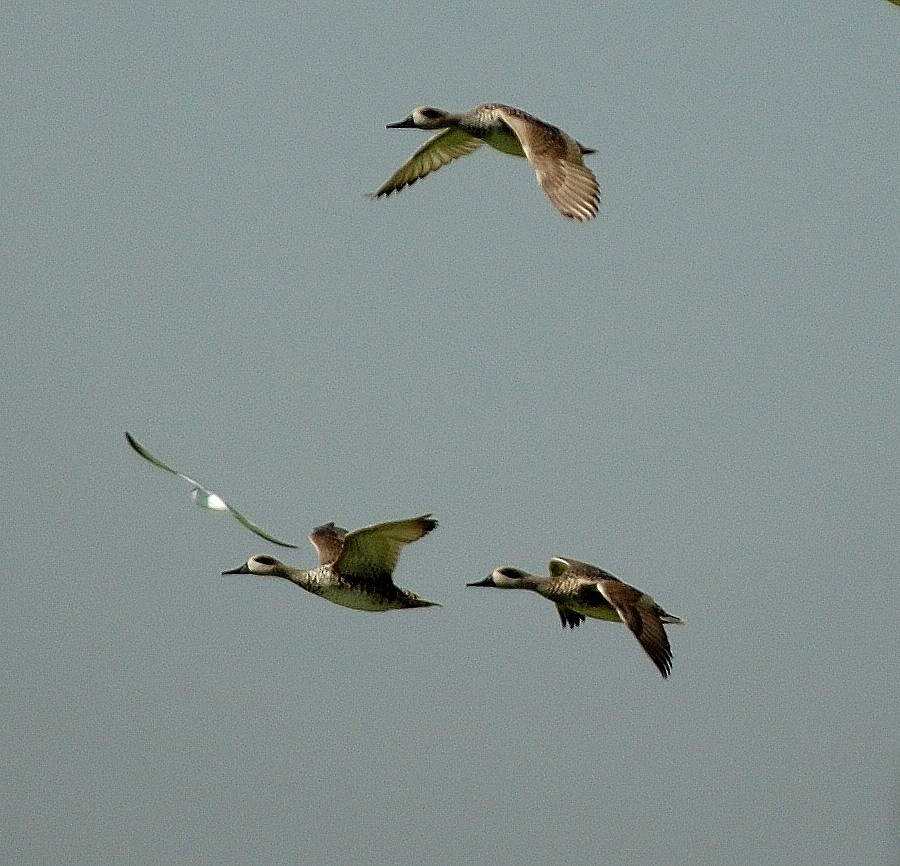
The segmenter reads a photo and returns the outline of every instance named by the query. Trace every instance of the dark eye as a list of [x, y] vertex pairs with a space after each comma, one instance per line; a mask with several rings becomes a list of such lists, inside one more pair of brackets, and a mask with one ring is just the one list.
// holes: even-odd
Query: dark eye
[[256, 560], [259, 564], [267, 566], [271, 566], [275, 564], [275, 560], [273, 557], [266, 555], [260, 555], [256, 557]]
[[440, 113], [438, 110], [431, 108], [426, 108], [421, 111], [422, 116], [429, 119], [437, 119], [440, 117]]

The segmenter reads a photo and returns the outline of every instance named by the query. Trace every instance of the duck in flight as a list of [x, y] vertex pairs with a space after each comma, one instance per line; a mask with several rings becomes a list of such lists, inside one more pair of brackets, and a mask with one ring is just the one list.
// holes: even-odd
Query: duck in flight
[[465, 113], [455, 113], [427, 106], [417, 108], [403, 121], [387, 125], [387, 128], [415, 128], [427, 130], [441, 130], [416, 151], [374, 194], [376, 198], [394, 193], [461, 157], [472, 153], [484, 143], [507, 154], [527, 158], [535, 170], [539, 184], [555, 208], [566, 217], [578, 221], [588, 221], [597, 215], [600, 202], [600, 190], [596, 177], [584, 163], [583, 156], [597, 152], [581, 144], [562, 130], [518, 109], [492, 102]]
[[528, 589], [555, 603], [563, 626], [574, 629], [588, 617], [615, 622], [625, 622], [665, 679], [672, 669], [672, 652], [663, 624], [684, 624], [680, 618], [667, 613], [646, 593], [621, 581], [602, 569], [576, 560], [562, 557], [553, 557], [549, 563], [550, 577], [540, 577], [512, 567], [504, 566], [497, 568], [484, 580], [468, 584], [468, 586], [493, 587], [505, 589]]
[[319, 566], [310, 570], [295, 568], [267, 555], [255, 555], [238, 568], [222, 572], [223, 575], [250, 574], [262, 577], [282, 577], [313, 594], [345, 607], [374, 612], [432, 606], [440, 606], [396, 585], [392, 575], [402, 548], [432, 531], [438, 524], [429, 513], [412, 518], [372, 525], [349, 532], [331, 523], [315, 528], [308, 538], [319, 554]]
[[169, 466], [148, 451], [126, 431], [125, 435], [128, 443], [138, 454], [150, 463], [186, 481], [192, 488], [191, 493], [192, 501], [199, 507], [214, 511], [230, 513], [237, 521], [261, 538], [276, 545], [295, 549], [297, 545], [279, 540], [248, 519], [219, 495], [211, 491], [190, 477]]

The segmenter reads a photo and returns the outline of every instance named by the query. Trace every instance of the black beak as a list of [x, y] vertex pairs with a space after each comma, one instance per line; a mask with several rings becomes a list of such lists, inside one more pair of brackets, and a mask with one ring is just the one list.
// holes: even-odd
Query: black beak
[[466, 584], [466, 586], [471, 587], [489, 587], [494, 586], [492, 576], [489, 575], [488, 577], [481, 581]]
[[221, 572], [222, 575], [241, 574], [249, 574], [250, 572], [245, 562], [245, 564], [235, 569]]
[[411, 117], [407, 117], [407, 118], [399, 122], [394, 123], [386, 125], [386, 128], [415, 128], [415, 124]]

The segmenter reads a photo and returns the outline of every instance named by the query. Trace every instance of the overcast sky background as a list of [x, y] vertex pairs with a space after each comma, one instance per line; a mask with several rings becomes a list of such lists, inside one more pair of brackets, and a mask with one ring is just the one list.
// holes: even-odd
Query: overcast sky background
[[[2, 274], [3, 556], [0, 859], [7, 863], [614, 864], [896, 864], [900, 855], [900, 429], [900, 169], [900, 11], [886, 2], [643, 3], [461, 4], [186, 3], [17, 3], [4, 9]], [[528, 164], [485, 149], [385, 201], [365, 199], [427, 138], [425, 132], [384, 129], [421, 103], [466, 110], [502, 100], [559, 125], [589, 146], [604, 195], [598, 220], [572, 225], [550, 208]], [[350, 528], [432, 510], [441, 525], [401, 555], [396, 581], [444, 607], [374, 615], [342, 609], [279, 582], [219, 574], [264, 551], [303, 567], [315, 562], [305, 534], [328, 519]], [[649, 592], [687, 625], [669, 630], [676, 662], [665, 682], [624, 627], [596, 621], [563, 633], [552, 605], [529, 594], [466, 589], [500, 563], [542, 572], [553, 554], [588, 560]], [[185, 485], [142, 462], [124, 443], [125, 429], [155, 453], [207, 484], [299, 551], [279, 551], [224, 517], [192, 508]]]

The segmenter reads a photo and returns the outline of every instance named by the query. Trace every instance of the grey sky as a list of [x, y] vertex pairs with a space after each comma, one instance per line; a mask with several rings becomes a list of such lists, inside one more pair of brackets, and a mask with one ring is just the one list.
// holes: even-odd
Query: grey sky
[[[523, 5], [400, 3], [382, 7], [188, 3], [16, 4], [5, 12], [2, 266], [4, 564], [0, 859], [8, 863], [613, 864], [896, 863], [900, 852], [900, 664], [898, 660], [900, 464], [900, 170], [900, 11], [886, 2], [634, 3]], [[383, 202], [365, 199], [427, 136], [383, 127], [423, 103], [464, 110], [503, 100], [558, 125], [599, 153], [589, 159], [604, 188], [599, 218], [579, 227], [552, 211], [527, 164], [485, 149]], [[371, 616], [327, 604], [284, 583], [218, 574], [265, 550], [301, 567], [316, 560], [305, 533], [329, 519], [349, 528], [433, 510], [440, 527], [402, 553], [396, 581], [444, 607]], [[583, 558], [646, 590], [687, 625], [671, 629], [674, 675], [664, 682], [624, 627], [596, 621], [564, 633], [550, 604], [526, 595], [465, 589], [501, 563], [541, 572], [552, 554]], [[274, 549], [229, 519], [192, 508], [183, 485], [142, 462], [124, 443], [126, 428], [155, 454], [210, 486], [275, 535], [303, 544], [298, 552]]]

